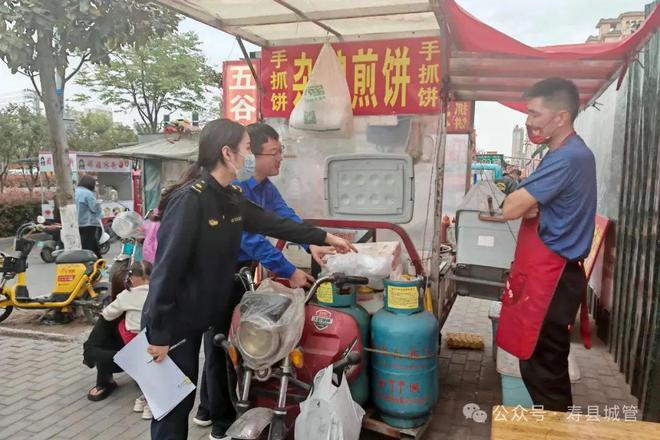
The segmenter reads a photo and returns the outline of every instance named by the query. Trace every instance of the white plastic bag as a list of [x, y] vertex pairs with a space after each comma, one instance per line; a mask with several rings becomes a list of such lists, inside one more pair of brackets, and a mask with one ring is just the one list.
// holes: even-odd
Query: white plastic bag
[[377, 256], [359, 253], [347, 253], [345, 254], [338, 254], [332, 255], [327, 258], [326, 271], [330, 273], [339, 272], [354, 276], [362, 276], [372, 278], [383, 278], [388, 277], [391, 271], [392, 260], [393, 256]]
[[126, 211], [117, 215], [114, 219], [111, 228], [121, 239], [133, 238], [140, 239], [144, 238], [144, 232], [143, 228], [144, 220], [142, 216], [136, 212], [132, 211]]
[[338, 387], [333, 384], [333, 372], [332, 365], [316, 373], [312, 392], [305, 401], [300, 404], [301, 411], [295, 422], [295, 439], [333, 440], [358, 440], [360, 435], [362, 420], [365, 413], [361, 406], [352, 400], [345, 373], [342, 378], [341, 383]]
[[289, 125], [294, 135], [298, 131], [304, 133], [311, 133], [325, 137], [337, 137], [350, 138], [353, 133], [353, 117], [350, 93], [343, 69], [331, 45], [326, 43], [322, 48], [310, 75], [300, 100], [295, 106], [290, 116]]

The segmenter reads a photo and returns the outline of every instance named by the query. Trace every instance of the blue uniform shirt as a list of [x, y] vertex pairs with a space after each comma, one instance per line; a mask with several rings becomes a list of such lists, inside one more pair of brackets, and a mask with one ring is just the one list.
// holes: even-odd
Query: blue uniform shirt
[[[267, 238], [259, 234], [243, 232], [241, 240], [241, 250], [238, 262], [249, 261], [258, 261], [270, 271], [281, 277], [290, 278], [297, 268], [285, 258], [281, 251], [276, 248]], [[299, 223], [303, 222], [283, 199], [275, 185], [266, 177], [260, 184], [252, 176], [248, 180], [233, 182], [241, 187], [244, 197], [266, 210], [271, 211], [281, 217], [290, 219]]]
[[93, 192], [86, 188], [81, 186], [77, 186], [74, 192], [78, 218], [78, 223], [80, 227], [91, 226], [101, 227], [100, 223], [102, 215], [102, 209]]
[[589, 253], [593, 237], [597, 200], [595, 156], [579, 136], [573, 135], [567, 139], [561, 147], [548, 153], [539, 166], [521, 185], [538, 201], [540, 209], [540, 224], [539, 233], [542, 240], [552, 251], [571, 261], [584, 259]]

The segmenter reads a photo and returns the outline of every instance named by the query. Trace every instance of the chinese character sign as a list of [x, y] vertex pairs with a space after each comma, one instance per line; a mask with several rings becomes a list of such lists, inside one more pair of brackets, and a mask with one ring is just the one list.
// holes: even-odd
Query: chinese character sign
[[[339, 43], [332, 45], [343, 68], [350, 93], [354, 115], [374, 115], [408, 113], [434, 113], [439, 112], [441, 79], [440, 62], [440, 43], [438, 38], [416, 38], [410, 39]], [[300, 99], [322, 45], [302, 45], [264, 49], [261, 61], [261, 82], [264, 88], [262, 100], [262, 110], [265, 117], [288, 117], [296, 104]]]
[[[52, 153], [41, 152], [38, 157], [39, 163], [39, 168], [40, 172], [54, 172], [54, 166]], [[76, 152], [69, 152], [69, 161], [67, 165], [70, 166], [72, 171], [76, 172], [77, 170]]]
[[[224, 63], [223, 70], [224, 117], [235, 121], [245, 125], [257, 122], [259, 118], [259, 97], [257, 84], [246, 61], [229, 61]], [[259, 60], [251, 60], [257, 72], [259, 72]], [[282, 86], [276, 81], [286, 80], [286, 78], [274, 78], [276, 87]]]
[[450, 101], [447, 106], [446, 119], [446, 125], [447, 133], [452, 134], [467, 134], [472, 130], [473, 120], [474, 101]]

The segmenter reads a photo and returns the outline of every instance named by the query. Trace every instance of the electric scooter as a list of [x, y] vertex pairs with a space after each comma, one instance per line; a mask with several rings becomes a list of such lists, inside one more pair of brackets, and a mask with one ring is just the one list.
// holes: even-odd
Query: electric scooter
[[[95, 323], [102, 310], [111, 300], [108, 283], [101, 282], [102, 274], [107, 262], [103, 259], [98, 259], [92, 251], [86, 250], [74, 250], [64, 251], [55, 258], [56, 270], [53, 291], [49, 294], [34, 298], [30, 297], [26, 281], [28, 265], [28, 257], [36, 242], [30, 238], [29, 232], [24, 229], [28, 227], [24, 225], [18, 230], [13, 249], [19, 254], [13, 257], [0, 252], [0, 322], [8, 318], [14, 308], [35, 309], [54, 309], [64, 312], [68, 312], [76, 308], [80, 308], [87, 320], [91, 323]], [[6, 285], [10, 280], [17, 280], [11, 285]]]
[[340, 378], [345, 369], [349, 383], [356, 379], [362, 367], [361, 360], [362, 343], [358, 324], [352, 316], [334, 309], [308, 303], [322, 283], [334, 283], [339, 293], [346, 284], [368, 284], [368, 278], [348, 276], [338, 273], [318, 279], [299, 304], [286, 294], [255, 292], [249, 271], [244, 269], [239, 274], [242, 280], [247, 280], [250, 288], [234, 311], [229, 335], [217, 334], [214, 338], [214, 344], [225, 349], [228, 359], [229, 383], [230, 393], [238, 418], [225, 433], [227, 437], [233, 439], [256, 439], [283, 440], [289, 436], [300, 410], [299, 405], [309, 394], [314, 377], [318, 371], [331, 365]]

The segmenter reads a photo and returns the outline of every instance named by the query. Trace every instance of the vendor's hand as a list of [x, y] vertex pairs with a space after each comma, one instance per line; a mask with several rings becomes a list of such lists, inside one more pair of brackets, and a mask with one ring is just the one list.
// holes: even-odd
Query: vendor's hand
[[336, 252], [334, 248], [330, 246], [324, 246], [310, 245], [309, 248], [311, 254], [315, 261], [321, 266], [325, 265], [324, 257], [327, 255], [334, 255]]
[[296, 269], [292, 275], [289, 279], [290, 285], [293, 288], [305, 288], [310, 286], [314, 281], [313, 277], [302, 270]]
[[329, 233], [328, 232], [325, 242], [329, 245], [333, 247], [337, 252], [342, 253], [347, 253], [352, 251], [357, 253], [358, 252], [351, 242], [339, 237]]
[[167, 355], [169, 349], [169, 345], [165, 346], [150, 345], [149, 344], [147, 348], [148, 354], [152, 357], [154, 361], [158, 363], [165, 359]]
[[539, 211], [538, 203], [537, 203], [524, 214], [524, 218], [530, 219], [538, 217]]

